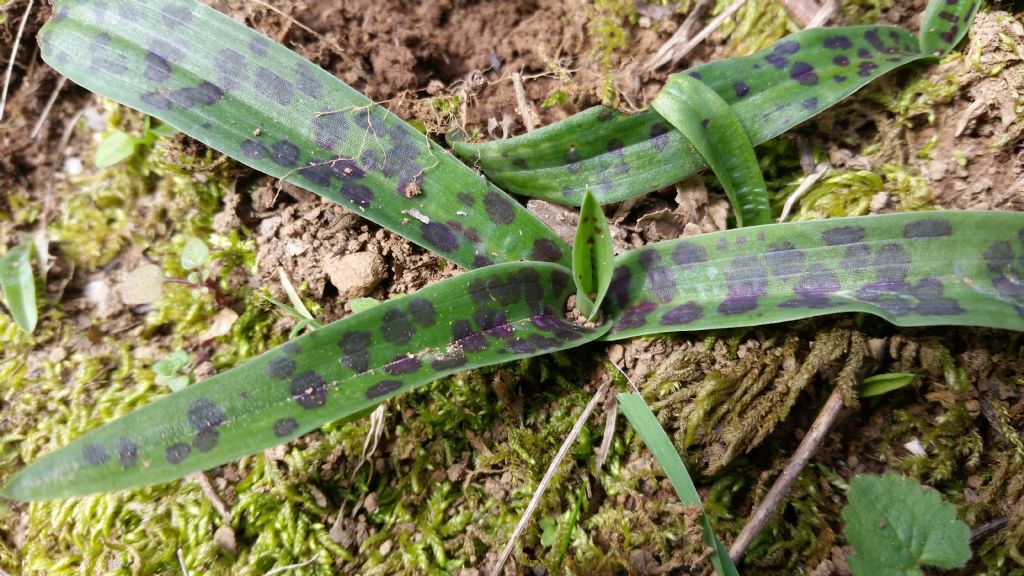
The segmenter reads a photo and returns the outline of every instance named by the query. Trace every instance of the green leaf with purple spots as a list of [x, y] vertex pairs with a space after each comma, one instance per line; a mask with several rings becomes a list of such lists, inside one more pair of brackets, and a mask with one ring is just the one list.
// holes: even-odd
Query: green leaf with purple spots
[[608, 328], [587, 329], [568, 322], [561, 316], [566, 301], [574, 289], [567, 268], [548, 263], [507, 263], [469, 272], [424, 288], [415, 294], [394, 299], [309, 333], [230, 370], [161, 399], [83, 435], [69, 445], [33, 462], [14, 476], [0, 494], [14, 500], [42, 500], [141, 486], [167, 481], [222, 464], [297, 437], [328, 422], [363, 414], [386, 399], [455, 372], [571, 348], [599, 338]]
[[920, 37], [921, 48], [924, 53], [936, 56], [941, 56], [954, 48], [966, 34], [981, 4], [981, 0], [959, 1], [943, 1], [930, 1], [923, 15]]
[[39, 33], [43, 58], [57, 70], [88, 89], [159, 118], [208, 145], [252, 167], [328, 198], [464, 267], [473, 268], [497, 262], [524, 260], [553, 261], [569, 266], [568, 246], [520, 205], [412, 127], [306, 59], [241, 24], [192, 0], [79, 2], [57, 1], [54, 16]]
[[614, 251], [610, 231], [601, 206], [588, 191], [585, 196], [573, 245], [573, 275], [577, 289], [576, 298], [576, 308], [592, 322], [597, 316], [611, 280], [614, 256]]
[[715, 173], [733, 206], [738, 227], [768, 224], [772, 222], [767, 189], [754, 150], [741, 123], [728, 104], [711, 89], [700, 81], [690, 76], [677, 74], [671, 77], [652, 103], [652, 107], [696, 148]]
[[883, 318], [899, 326], [966, 325], [1024, 330], [1024, 213], [936, 211], [781, 224], [733, 230], [653, 244], [618, 257], [604, 310], [615, 325], [606, 340], [665, 332], [761, 325], [835, 313], [866, 312]]
[[[979, 0], [930, 0], [921, 40], [902, 28], [887, 26], [863, 26], [807, 29], [785, 37], [771, 47], [745, 57], [725, 59], [698, 66], [684, 72], [707, 85], [729, 104], [754, 145], [767, 141], [836, 104], [870, 82], [899, 67], [915, 61], [928, 60], [953, 48], [970, 26]], [[692, 145], [653, 109], [628, 116], [604, 107], [596, 107], [528, 134], [500, 141], [472, 144], [451, 140], [457, 154], [481, 168], [492, 180], [510, 192], [570, 205], [580, 205], [585, 190], [590, 189], [602, 204], [623, 200], [665, 187], [703, 169], [706, 165]]]

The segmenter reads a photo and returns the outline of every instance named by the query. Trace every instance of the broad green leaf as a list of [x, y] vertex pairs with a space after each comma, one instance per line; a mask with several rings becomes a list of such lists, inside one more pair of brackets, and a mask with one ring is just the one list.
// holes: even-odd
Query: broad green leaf
[[129, 158], [133, 155], [139, 140], [136, 138], [120, 130], [116, 130], [107, 136], [100, 144], [97, 148], [95, 158], [95, 165], [100, 168], [104, 168], [112, 166]]
[[901, 326], [944, 325], [969, 325], [1024, 330], [1024, 213], [935, 211], [793, 223], [733, 230], [658, 243], [618, 256], [604, 311], [616, 325], [607, 337], [613, 339], [663, 332], [760, 325], [840, 312], [868, 312]]
[[614, 251], [610, 232], [602, 208], [588, 192], [582, 206], [573, 247], [573, 275], [577, 290], [577, 307], [588, 320], [593, 320], [597, 315], [610, 283], [613, 267]]
[[198, 268], [204, 264], [209, 260], [209, 249], [204, 241], [198, 238], [189, 238], [183, 247], [180, 260], [181, 266], [186, 270], [192, 270]]
[[9, 311], [16, 325], [25, 332], [31, 334], [35, 329], [38, 319], [38, 314], [35, 290], [35, 284], [31, 264], [31, 248], [27, 245], [20, 245], [10, 249], [0, 260], [0, 288]]
[[39, 33], [43, 58], [54, 68], [86, 88], [154, 116], [247, 165], [317, 193], [465, 267], [472, 268], [503, 261], [538, 260], [570, 264], [567, 245], [517, 203], [415, 129], [304, 58], [226, 16], [192, 0], [116, 0], [99, 4], [58, 0], [54, 16]]
[[665, 472], [681, 501], [686, 505], [699, 507], [701, 513], [699, 519], [702, 530], [704, 543], [713, 550], [711, 561], [717, 574], [721, 576], [738, 576], [738, 572], [724, 546], [714, 533], [706, 515], [698, 492], [683, 462], [667, 434], [640, 394], [620, 393], [617, 398], [622, 411]]
[[14, 500], [41, 500], [155, 484], [204, 470], [287, 441], [331, 421], [362, 414], [387, 399], [454, 372], [575, 347], [600, 337], [608, 328], [588, 329], [567, 322], [560, 314], [573, 289], [569, 269], [546, 263], [507, 263], [463, 274], [312, 331], [237, 367], [154, 402], [86, 434], [65, 447], [39, 459], [17, 473], [0, 494]]
[[925, 53], [937, 56], [941, 56], [954, 48], [966, 34], [981, 4], [980, 0], [952, 1], [930, 1], [923, 15], [920, 37], [921, 50]]
[[[479, 144], [450, 141], [458, 154], [483, 170], [494, 181], [510, 192], [578, 206], [588, 188], [602, 204], [623, 200], [670, 185], [706, 167], [694, 147], [653, 109], [628, 116], [604, 107], [594, 107], [565, 120], [518, 137]], [[936, 24], [925, 31], [924, 48], [915, 36], [902, 28], [887, 26], [861, 26], [807, 29], [788, 36], [769, 48], [745, 57], [720, 60], [689, 69], [686, 73], [707, 85], [729, 104], [754, 145], [763, 143], [825, 110], [891, 70], [915, 61], [930, 60], [955, 46], [955, 41], [935, 43], [932, 39], [949, 31]], [[957, 39], [968, 30], [976, 10], [977, 0], [931, 0], [926, 24], [947, 22], [945, 14], [955, 14]]]
[[947, 569], [963, 567], [971, 557], [969, 527], [957, 518], [956, 509], [952, 504], [943, 501], [937, 491], [891, 473], [882, 476], [858, 475], [850, 482], [849, 505], [842, 511], [846, 525], [844, 533], [856, 552], [848, 559], [850, 571], [856, 576], [909, 576], [922, 574], [919, 565], [929, 565]]
[[858, 390], [858, 395], [863, 398], [871, 397], [881, 395], [902, 388], [911, 384], [916, 377], [916, 374], [906, 373], [889, 373], [885, 374], [878, 374], [865, 378], [861, 383]]
[[742, 125], [727, 103], [701, 81], [684, 74], [671, 75], [667, 83], [654, 100], [652, 107], [693, 145], [718, 178], [734, 208], [738, 227], [772, 223], [766, 186], [752, 146]]

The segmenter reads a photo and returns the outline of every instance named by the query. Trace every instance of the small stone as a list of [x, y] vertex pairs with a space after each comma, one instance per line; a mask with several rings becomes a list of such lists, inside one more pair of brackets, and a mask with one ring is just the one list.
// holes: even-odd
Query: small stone
[[608, 350], [609, 361], [613, 364], [621, 366], [621, 362], [624, 356], [624, 347], [620, 344], [615, 344], [610, 346]]
[[392, 539], [389, 539], [380, 545], [379, 551], [382, 557], [386, 557], [392, 549], [393, 545]]
[[237, 544], [234, 531], [229, 525], [221, 525], [215, 532], [213, 536], [213, 540], [216, 546], [233, 554], [237, 554]]
[[372, 514], [378, 510], [379, 504], [379, 498], [377, 492], [372, 492], [368, 494], [364, 500], [363, 505], [364, 509], [369, 513]]
[[235, 311], [229, 308], [223, 308], [213, 319], [211, 324], [207, 331], [202, 335], [202, 339], [206, 340], [225, 335], [230, 333], [232, 327], [239, 317]]
[[52, 363], [57, 363], [63, 360], [67, 357], [67, 352], [65, 348], [59, 346], [53, 349], [52, 349], [48, 356], [48, 360]]
[[324, 263], [324, 267], [332, 283], [338, 290], [342, 298], [348, 299], [368, 296], [386, 276], [386, 268], [384, 260], [380, 255], [370, 252], [359, 252], [340, 256], [329, 256]]

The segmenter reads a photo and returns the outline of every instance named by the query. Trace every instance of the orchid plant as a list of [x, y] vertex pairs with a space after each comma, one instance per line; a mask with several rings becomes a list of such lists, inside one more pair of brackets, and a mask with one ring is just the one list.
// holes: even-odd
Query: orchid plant
[[[1024, 215], [1014, 213], [924, 212], [772, 225], [767, 192], [752, 148], [842, 100], [872, 80], [910, 62], [931, 61], [955, 47], [967, 31], [980, 3], [976, 0], [931, 0], [919, 36], [889, 25], [824, 28], [800, 31], [755, 54], [708, 63], [672, 76], [649, 110], [630, 116], [600, 106], [524, 136], [488, 143], [450, 142], [456, 153], [482, 169], [487, 179], [419, 131], [305, 59], [247, 27], [193, 0], [57, 0], [53, 17], [39, 34], [44, 60], [78, 84], [157, 118], [253, 168], [317, 193], [463, 267], [466, 272], [311, 331], [261, 355], [95, 429], [19, 471], [0, 493], [14, 500], [45, 500], [166, 482], [289, 441], [333, 420], [359, 417], [394, 396], [453, 373], [604, 341], [675, 331], [752, 326], [844, 312], [872, 313], [900, 326], [971, 325], [1024, 331]], [[715, 171], [735, 209], [738, 229], [657, 243], [615, 256], [601, 205], [643, 194], [682, 179], [708, 165]], [[573, 249], [504, 191], [583, 207]], [[569, 320], [565, 305], [573, 294], [580, 317], [590, 322]]]

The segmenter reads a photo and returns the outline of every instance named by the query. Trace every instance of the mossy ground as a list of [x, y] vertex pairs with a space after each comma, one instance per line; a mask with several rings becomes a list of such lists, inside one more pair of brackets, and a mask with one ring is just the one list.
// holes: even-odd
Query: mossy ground
[[[181, 574], [232, 574], [255, 575], [295, 564], [290, 574], [469, 574], [494, 561], [563, 438], [601, 380], [615, 377], [603, 346], [592, 346], [570, 357], [558, 355], [450, 377], [388, 403], [376, 450], [363, 464], [364, 443], [373, 433], [369, 419], [332, 424], [304, 438], [206, 474], [229, 513], [223, 517], [196, 477], [152, 488], [31, 505], [0, 503], [0, 568], [12, 574]], [[991, 331], [898, 330], [869, 318], [845, 317], [774, 327], [646, 339], [624, 343], [621, 361], [687, 457], [717, 532], [727, 542], [740, 531], [752, 504], [763, 496], [822, 402], [830, 382], [847, 387], [870, 370], [918, 373], [913, 388], [864, 403], [841, 423], [752, 548], [740, 571], [759, 574], [841, 573], [844, 540], [839, 519], [850, 475], [893, 468], [937, 487], [972, 526], [1007, 517], [1009, 526], [980, 541], [967, 573], [1021, 574], [1024, 515], [1024, 445], [1020, 439], [1024, 358], [1017, 336]], [[252, 294], [258, 271], [254, 223], [220, 234], [213, 223], [232, 190], [256, 186], [252, 176], [181, 138], [165, 139], [109, 170], [91, 168], [92, 148], [105, 135], [80, 125], [75, 136], [86, 170], [79, 176], [53, 182], [59, 204], [51, 214], [40, 208], [40, 187], [14, 186], [0, 215], [0, 242], [9, 247], [43, 224], [69, 290], [43, 306], [40, 327], [28, 337], [0, 314], [0, 483], [27, 461], [170, 390], [156, 384], [152, 364], [181, 348], [189, 353], [196, 376], [223, 369], [283, 341], [292, 322]], [[515, 573], [695, 573], [700, 552], [689, 515], [621, 417], [604, 467], [595, 466], [605, 420], [595, 416], [584, 430], [520, 541]], [[922, 168], [931, 159], [925, 146], [905, 155], [911, 139], [893, 139], [876, 127], [888, 122], [919, 131], [954, 110], [959, 75], [917, 77], [919, 68], [867, 89], [836, 114], [856, 112], [877, 124], [835, 131], [846, 156], [834, 154], [833, 119], [814, 121], [758, 150], [777, 205], [782, 203], [802, 177], [794, 138], [807, 138], [816, 159], [853, 157], [806, 194], [795, 217], [812, 218], [876, 212], [871, 200], [882, 190], [889, 195], [882, 211], [942, 206]], [[213, 289], [168, 283], [155, 303], [133, 308], [114, 304], [102, 315], [102, 287], [115, 292], [127, 269], [148, 260], [173, 277], [185, 276], [178, 260], [185, 240], [194, 236], [211, 245]], [[711, 39], [710, 52], [730, 56], [762, 47], [793, 28], [773, 2], [757, 0]], [[597, 2], [590, 32], [596, 39], [587, 55], [609, 80], [636, 30], [629, 2]], [[846, 2], [847, 21], [873, 21], [889, 6], [884, 2]], [[141, 131], [140, 116], [103, 102], [109, 128]], [[239, 315], [228, 333], [206, 337], [217, 313], [227, 306]], [[910, 456], [903, 444], [916, 439], [929, 456]]]

